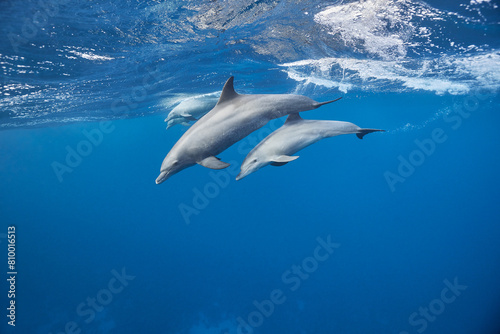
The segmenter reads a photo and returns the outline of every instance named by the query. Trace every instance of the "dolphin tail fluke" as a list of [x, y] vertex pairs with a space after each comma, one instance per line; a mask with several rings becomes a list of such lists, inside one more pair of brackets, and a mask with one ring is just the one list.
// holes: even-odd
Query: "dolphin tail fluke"
[[374, 132], [385, 132], [385, 130], [375, 129], [360, 129], [359, 132], [356, 133], [356, 135], [359, 139], [363, 139], [363, 137], [367, 134]]
[[321, 106], [335, 102], [341, 99], [343, 97], [340, 97], [334, 100], [324, 102], [320, 102], [313, 104], [314, 108], [319, 108]]

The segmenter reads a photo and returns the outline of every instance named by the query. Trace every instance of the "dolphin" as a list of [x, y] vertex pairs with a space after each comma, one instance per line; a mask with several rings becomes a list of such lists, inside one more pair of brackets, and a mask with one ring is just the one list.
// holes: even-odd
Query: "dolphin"
[[179, 123], [189, 127], [189, 121], [196, 121], [212, 109], [216, 104], [219, 98], [220, 92], [215, 92], [217, 93], [212, 93], [195, 96], [190, 97], [185, 99], [181, 102], [174, 108], [170, 112], [164, 122], [168, 122], [167, 129]]
[[281, 166], [300, 157], [292, 155], [306, 147], [315, 143], [322, 139], [345, 134], [354, 134], [361, 139], [368, 133], [385, 130], [371, 129], [363, 129], [352, 123], [339, 121], [304, 120], [298, 113], [289, 115], [283, 126], [273, 132], [265, 138], [254, 148], [250, 152], [244, 160], [240, 168], [240, 172], [235, 179], [240, 180], [246, 176], [270, 164], [274, 166]]
[[233, 82], [235, 77], [230, 77], [225, 84], [216, 106], [188, 129], [172, 148], [163, 161], [159, 175], [156, 180], [156, 184], [160, 184], [173, 175], [188, 167], [198, 164], [211, 169], [223, 169], [230, 165], [220, 160], [216, 156], [246, 136], [262, 127], [271, 120], [287, 115], [318, 108], [323, 105], [336, 101], [317, 102], [305, 96], [288, 94], [265, 94], [247, 95], [235, 93]]

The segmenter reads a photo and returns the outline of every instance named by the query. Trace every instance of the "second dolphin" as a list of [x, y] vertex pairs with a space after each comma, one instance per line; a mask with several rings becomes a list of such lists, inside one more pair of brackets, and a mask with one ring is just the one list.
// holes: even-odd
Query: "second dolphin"
[[364, 135], [372, 132], [385, 131], [377, 129], [363, 129], [352, 123], [337, 121], [303, 120], [298, 113], [289, 115], [284, 125], [272, 133], [260, 142], [246, 157], [241, 166], [241, 170], [236, 179], [237, 181], [267, 165], [281, 166], [298, 158], [298, 156], [293, 156], [293, 154], [310, 145], [322, 139], [339, 135], [348, 134], [356, 134], [358, 138], [362, 139]]

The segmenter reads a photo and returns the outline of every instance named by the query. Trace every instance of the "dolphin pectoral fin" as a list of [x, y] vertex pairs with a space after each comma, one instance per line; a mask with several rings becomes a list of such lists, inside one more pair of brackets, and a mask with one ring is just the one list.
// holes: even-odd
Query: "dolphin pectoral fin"
[[222, 161], [214, 156], [210, 156], [196, 163], [207, 168], [219, 170], [217, 169], [223, 169], [229, 166], [230, 166], [230, 164]]
[[186, 118], [186, 119], [190, 121], [197, 121], [198, 119], [190, 115], [184, 117]]
[[385, 130], [373, 129], [360, 129], [359, 132], [356, 133], [356, 135], [359, 139], [363, 139], [363, 137], [367, 134], [374, 132], [385, 132]]
[[282, 166], [290, 162], [299, 158], [299, 156], [292, 156], [282, 155], [272, 159], [270, 165], [275, 166]]
[[303, 120], [299, 113], [292, 113], [294, 114], [289, 114], [289, 115], [286, 120], [285, 123], [286, 124], [291, 122]]

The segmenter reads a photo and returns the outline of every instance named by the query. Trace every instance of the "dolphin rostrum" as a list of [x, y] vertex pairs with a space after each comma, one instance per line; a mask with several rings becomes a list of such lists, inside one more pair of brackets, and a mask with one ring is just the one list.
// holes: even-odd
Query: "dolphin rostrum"
[[246, 136], [262, 127], [271, 120], [291, 114], [314, 109], [337, 100], [319, 103], [305, 96], [288, 94], [267, 94], [245, 95], [236, 93], [233, 85], [234, 77], [230, 77], [225, 84], [218, 102], [216, 106], [187, 130], [172, 148], [163, 161], [159, 175], [156, 180], [157, 184], [163, 183], [168, 178], [182, 170], [196, 164], [213, 169], [222, 169], [228, 167], [228, 163], [221, 161], [216, 156]]
[[303, 120], [299, 114], [290, 114], [283, 126], [273, 132], [261, 141], [245, 158], [240, 168], [240, 172], [236, 178], [237, 181], [269, 164], [276, 166], [281, 166], [300, 157], [293, 154], [308, 146], [313, 144], [322, 139], [344, 134], [355, 134], [358, 138], [363, 139], [363, 136], [369, 133], [384, 130], [372, 129], [363, 129], [352, 123], [347, 122], [335, 121]]

